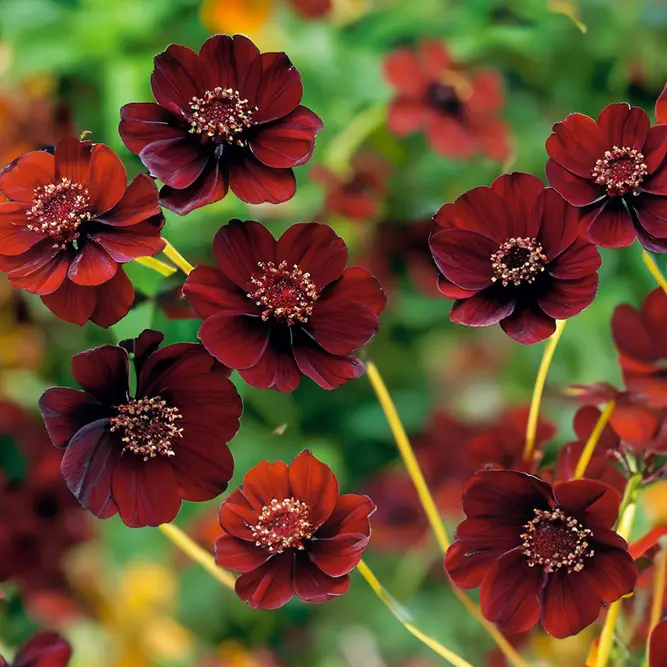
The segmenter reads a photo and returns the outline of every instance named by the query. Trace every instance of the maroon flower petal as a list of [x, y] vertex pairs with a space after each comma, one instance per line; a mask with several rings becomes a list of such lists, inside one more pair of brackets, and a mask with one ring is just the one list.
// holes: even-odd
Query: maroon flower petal
[[26, 228], [26, 217], [27, 207], [23, 204], [11, 202], [0, 202], [0, 254], [8, 256], [20, 255], [29, 250], [37, 243], [45, 238], [44, 234], [31, 231]]
[[300, 385], [301, 373], [297, 365], [290, 346], [283, 350], [283, 346], [272, 341], [276, 333], [272, 333], [268, 344], [262, 356], [255, 366], [245, 369], [240, 369], [239, 374], [245, 382], [255, 387], [264, 388], [274, 387], [280, 392], [292, 392]]
[[259, 124], [268, 123], [275, 120], [283, 118], [295, 110], [301, 101], [303, 89], [300, 75], [285, 53], [264, 53], [259, 56], [262, 68], [262, 76], [255, 102], [258, 109], [253, 116], [253, 121]]
[[372, 310], [359, 303], [351, 303], [343, 304], [336, 301], [328, 300], [316, 303], [306, 328], [314, 339], [323, 349], [332, 354], [339, 355], [349, 354], [367, 344], [379, 330], [380, 324], [378, 317]]
[[[494, 240], [499, 245], [513, 236], [514, 230], [514, 221], [507, 206], [503, 200], [491, 187], [479, 186], [467, 192], [457, 199], [455, 203], [455, 209], [452, 215], [454, 226], [481, 234]], [[455, 221], [460, 217], [460, 222]]]
[[336, 235], [335, 231], [327, 225], [316, 223], [301, 223], [293, 225], [283, 233], [277, 243], [276, 256], [278, 261], [285, 261], [289, 267], [296, 263], [304, 273], [309, 273], [312, 281], [319, 291], [342, 276], [348, 259], [348, 249], [343, 239]]
[[249, 146], [255, 157], [266, 166], [277, 168], [288, 168], [301, 165], [308, 161], [312, 156], [314, 149], [316, 135], [324, 126], [320, 118], [308, 108], [300, 106], [287, 116], [267, 126], [259, 128], [255, 134], [249, 139]]
[[547, 339], [554, 333], [556, 327], [554, 319], [549, 316], [536, 306], [531, 307], [523, 307], [519, 309], [515, 308], [511, 315], [501, 321], [501, 327], [509, 337], [520, 343], [528, 345], [537, 343]]
[[354, 302], [362, 304], [373, 311], [378, 316], [386, 304], [386, 297], [377, 279], [372, 276], [366, 269], [359, 267], [352, 267], [345, 270], [339, 279], [329, 285], [328, 289], [321, 294], [319, 304], [328, 303], [344, 304]]
[[621, 353], [638, 362], [649, 364], [655, 363], [659, 358], [650, 333], [645, 326], [639, 313], [633, 308], [625, 303], [615, 309], [611, 322], [612, 333], [615, 344]]
[[472, 516], [465, 519], [456, 529], [456, 540], [465, 542], [473, 545], [475, 549], [500, 549], [504, 551], [509, 551], [522, 541], [520, 536], [525, 530], [524, 525], [519, 525], [514, 516], [502, 517], [495, 515], [489, 517], [481, 516]]
[[506, 553], [508, 549], [496, 549], [482, 548], [473, 540], [461, 540], [453, 543], [447, 551], [444, 562], [444, 566], [447, 573], [458, 587], [465, 589], [470, 589], [479, 587], [490, 568], [502, 555]]
[[118, 510], [112, 494], [111, 485], [112, 475], [115, 467], [121, 458], [123, 444], [108, 431], [108, 420], [104, 419], [92, 423], [77, 432], [71, 440], [62, 458], [61, 470], [68, 487], [83, 507], [99, 518], [108, 518], [116, 514]]
[[104, 248], [93, 240], [91, 240], [82, 247], [75, 258], [70, 264], [68, 272], [68, 278], [77, 285], [90, 286], [94, 286], [99, 285], [113, 278], [118, 268], [118, 263], [108, 255]]
[[481, 583], [480, 600], [482, 612], [485, 618], [498, 624], [505, 633], [519, 633], [529, 631], [540, 619], [540, 603], [539, 596], [541, 591], [543, 575], [541, 568], [529, 568], [521, 547], [502, 555], [490, 568]]
[[242, 489], [237, 489], [227, 496], [220, 506], [219, 513], [219, 522], [222, 530], [234, 537], [254, 543], [256, 539], [253, 534], [251, 528], [259, 522], [258, 513], [261, 508], [256, 511], [248, 501], [243, 493]]
[[193, 97], [201, 97], [205, 90], [204, 78], [200, 70], [199, 58], [191, 49], [177, 44], [172, 44], [163, 52], [154, 57], [154, 70], [151, 76], [151, 86], [155, 99], [160, 105], [180, 116], [182, 110], [188, 110], [190, 102]]
[[90, 318], [92, 322], [104, 328], [114, 325], [127, 315], [134, 301], [134, 289], [132, 283], [120, 266], [114, 277], [110, 280], [96, 287], [96, 305]]
[[298, 455], [289, 466], [289, 482], [295, 498], [307, 504], [310, 509], [310, 521], [316, 529], [327, 520], [335, 508], [338, 498], [339, 489], [337, 479], [330, 467], [316, 459], [308, 449]]
[[437, 278], [437, 290], [449, 299], [465, 299], [475, 295], [476, 291], [468, 291], [460, 288], [449, 281], [443, 276], [440, 273]]
[[243, 494], [250, 505], [257, 514], [261, 513], [263, 507], [269, 505], [274, 498], [279, 501], [293, 496], [290, 485], [289, 470], [288, 465], [281, 461], [270, 463], [264, 460], [248, 471], [244, 478], [242, 488]]
[[294, 591], [299, 598], [309, 603], [322, 603], [346, 593], [350, 584], [349, 576], [331, 577], [324, 573], [319, 567], [309, 560], [307, 555], [303, 553], [297, 553], [294, 574]]
[[108, 407], [103, 405], [92, 396], [82, 391], [64, 387], [53, 387], [44, 392], [39, 401], [39, 408], [49, 436], [53, 444], [59, 448], [65, 448], [74, 435], [86, 425], [109, 416]]
[[182, 131], [179, 135], [147, 144], [140, 154], [140, 158], [145, 166], [150, 170], [151, 174], [158, 178], [169, 187], [181, 190], [192, 186], [202, 175], [209, 162], [213, 161], [212, 154], [201, 146], [189, 133]]
[[60, 287], [66, 277], [69, 265], [67, 252], [63, 250], [48, 237], [33, 246], [27, 251], [19, 256], [4, 258], [2, 265], [7, 274], [14, 288], [22, 288], [31, 293], [42, 295], [50, 294]]
[[565, 168], [554, 159], [549, 159], [546, 164], [546, 177], [550, 186], [552, 187], [571, 204], [575, 206], [585, 206], [594, 202], [604, 196], [605, 192], [602, 186], [597, 185], [594, 181], [587, 177], [582, 177], [575, 174]]
[[243, 315], [238, 315], [223, 311], [204, 320], [197, 335], [210, 354], [223, 364], [231, 368], [248, 368], [254, 366], [263, 355], [268, 343], [270, 330], [268, 325], [258, 317]]
[[501, 197], [513, 221], [513, 235], [521, 237], [536, 237], [539, 231], [541, 218], [532, 214], [535, 203], [539, 196], [546, 191], [543, 184], [538, 178], [531, 174], [519, 172], [515, 172], [497, 177], [492, 184], [491, 189]]
[[14, 201], [32, 205], [35, 189], [52, 183], [55, 179], [55, 162], [54, 157], [51, 153], [44, 151], [33, 151], [25, 154], [15, 159], [0, 172], [0, 191], [9, 199]]
[[[654, 175], [657, 170], [663, 171], [664, 165], [664, 160], [667, 155], [667, 125], [654, 125], [649, 129], [642, 152], [645, 157], [644, 162], [647, 167], [649, 175]], [[642, 184], [642, 189], [647, 189], [647, 181], [653, 179], [646, 179]]]
[[548, 272], [553, 278], [566, 280], [580, 278], [593, 274], [600, 268], [602, 261], [599, 253], [596, 247], [583, 239], [578, 239], [553, 261], [549, 262], [547, 269]]
[[185, 215], [196, 209], [223, 199], [227, 195], [229, 184], [229, 176], [219, 160], [210, 160], [198, 178], [187, 188], [175, 189], [167, 185], [163, 186], [160, 192], [160, 203], [166, 208], [179, 215]]
[[636, 233], [631, 216], [620, 201], [610, 199], [594, 213], [586, 218], [587, 239], [600, 247], [616, 248], [625, 247], [633, 243], [636, 237]]
[[102, 214], [114, 207], [124, 195], [127, 187], [127, 176], [124, 165], [116, 153], [104, 144], [93, 144], [90, 157], [90, 176], [88, 184], [91, 210], [97, 215]]
[[121, 121], [119, 125], [119, 131], [122, 141], [130, 151], [138, 155], [147, 146], [155, 142], [161, 142], [180, 139], [185, 133], [185, 128], [179, 124], [179, 118], [162, 106], [152, 103], [132, 103], [124, 105], [120, 111]]
[[633, 209], [634, 209], [640, 226], [650, 235], [657, 238], [667, 238], [667, 197], [663, 196], [655, 196], [647, 194], [643, 194], [634, 203]]
[[581, 572], [588, 584], [602, 602], [609, 604], [632, 592], [638, 577], [638, 572], [631, 555], [627, 552], [627, 544], [622, 548], [607, 547], [596, 540], [594, 555]]
[[332, 537], [339, 534], [353, 534], [370, 535], [370, 523], [369, 518], [376, 508], [370, 497], [353, 494], [345, 494], [338, 497], [336, 505], [330, 516], [317, 532], [318, 539]]
[[[655, 109], [655, 114], [657, 122], [662, 124], [667, 123], [667, 84], [658, 98], [656, 102]], [[667, 656], [667, 650], [664, 655]]]
[[583, 572], [575, 572], [569, 573], [564, 569], [560, 569], [548, 576], [543, 595], [541, 622], [546, 632], [559, 639], [565, 638], [577, 634], [596, 620], [601, 609], [601, 604], [598, 597], [588, 583], [587, 579]]
[[230, 188], [241, 201], [250, 204], [270, 203], [275, 204], [287, 201], [293, 197], [296, 191], [296, 182], [293, 171], [289, 169], [276, 169], [265, 165], [247, 151], [236, 161], [229, 166], [229, 178]]
[[553, 134], [546, 140], [546, 148], [549, 155], [569, 171], [580, 177], [593, 180], [591, 173], [597, 160], [604, 156], [605, 151], [609, 150], [612, 146], [608, 138], [593, 119], [583, 114], [577, 113], [572, 113], [565, 120], [555, 124], [553, 128]]
[[598, 288], [598, 275], [594, 273], [575, 280], [553, 280], [549, 286], [549, 291], [543, 296], [538, 299], [539, 307], [550, 317], [556, 319], [567, 319], [578, 314], [588, 307], [594, 301]]
[[202, 319], [212, 316], [223, 310], [227, 310], [241, 314], [257, 314], [257, 309], [252, 301], [247, 297], [247, 293], [243, 291], [224, 274], [220, 269], [211, 266], [199, 265], [188, 276], [183, 287], [183, 294], [188, 301], [198, 317]]
[[67, 667], [72, 655], [72, 649], [68, 642], [55, 632], [42, 631], [37, 633], [19, 650], [12, 663], [13, 667]]
[[427, 139], [430, 146], [434, 151], [444, 156], [459, 159], [470, 158], [475, 152], [477, 147], [474, 136], [467, 127], [456, 118], [438, 113], [433, 113], [428, 116], [425, 129]]
[[552, 262], [572, 245], [578, 237], [579, 217], [578, 211], [566, 202], [555, 190], [546, 189], [538, 196], [531, 214], [539, 223], [539, 233], [526, 235], [531, 236], [537, 236], [542, 245], [549, 262]]
[[597, 121], [600, 128], [606, 135], [611, 146], [636, 148], [640, 153], [643, 149], [645, 141], [651, 124], [647, 113], [639, 107], [632, 107], [626, 103], [609, 104], [599, 115]]
[[450, 320], [455, 323], [476, 327], [493, 325], [508, 318], [513, 313], [515, 306], [514, 299], [511, 294], [504, 294], [497, 289], [487, 289], [470, 297], [455, 302], [450, 313]]
[[662, 254], [663, 253], [667, 253], [667, 238], [657, 238], [648, 233], [644, 228], [639, 225], [635, 225], [635, 230], [637, 235], [637, 239], [641, 246], [649, 252]]
[[219, 567], [242, 573], [246, 573], [251, 572], [262, 565], [274, 555], [275, 553], [266, 548], [258, 547], [252, 542], [236, 538], [228, 534], [224, 534], [216, 539], [214, 549], [215, 559], [216, 563]]
[[558, 504], [566, 514], [575, 516], [583, 525], [595, 531], [595, 527], [610, 529], [616, 521], [621, 500], [620, 494], [614, 489], [600, 481], [587, 479], [579, 479], [566, 482], [558, 482], [552, 487]]
[[120, 405], [127, 402], [129, 382], [129, 363], [127, 353], [122, 347], [111, 345], [104, 345], [77, 354], [72, 357], [72, 373], [74, 378], [85, 391], [91, 394], [102, 403], [109, 405]]
[[165, 221], [161, 215], [151, 220], [127, 227], [111, 227], [91, 235], [89, 239], [103, 247], [106, 252], [115, 262], [126, 263], [141, 257], [153, 256], [164, 250], [166, 243], [160, 236], [160, 230]]
[[59, 319], [82, 326], [86, 324], [94, 311], [97, 298], [95, 287], [84, 287], [76, 284], [67, 278], [56, 291], [41, 297], [44, 304]]
[[317, 538], [309, 545], [307, 553], [309, 557], [319, 570], [332, 577], [340, 577], [352, 571], [358, 564], [370, 541], [370, 536], [362, 534], [342, 534], [329, 538]]
[[420, 100], [400, 97], [389, 103], [387, 119], [387, 126], [392, 133], [398, 136], [405, 136], [413, 133], [425, 126], [430, 116], [429, 108]]
[[[648, 653], [649, 667], [667, 667], [667, 619], [657, 624], [650, 634]], [[662, 117], [666, 113], [660, 106], [660, 113]], [[658, 107], [656, 107], [656, 115], [658, 112]]]
[[429, 82], [428, 76], [424, 70], [416, 53], [410, 49], [406, 48], [400, 48], [391, 53], [385, 60], [384, 65], [384, 74], [389, 83], [397, 90], [402, 93], [410, 95], [417, 96], [424, 91]]
[[93, 144], [89, 141], [82, 141], [73, 137], [68, 137], [61, 140], [55, 147], [55, 178], [57, 182], [64, 177], [74, 182], [88, 187], [90, 174], [91, 148]]
[[158, 192], [154, 180], [146, 174], [138, 174], [129, 186], [120, 200], [112, 209], [98, 218], [105, 224], [115, 227], [125, 227], [132, 226], [161, 214], [158, 199]]
[[237, 579], [235, 588], [237, 595], [253, 609], [273, 610], [283, 606], [294, 596], [294, 562], [295, 558], [293, 553], [289, 552], [277, 555], [253, 571], [242, 575]]

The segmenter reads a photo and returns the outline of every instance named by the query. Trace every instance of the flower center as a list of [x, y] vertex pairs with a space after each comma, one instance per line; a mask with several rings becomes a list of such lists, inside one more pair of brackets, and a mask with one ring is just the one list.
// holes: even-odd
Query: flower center
[[123, 451], [128, 451], [143, 456], [144, 462], [159, 455], [170, 457], [176, 455], [171, 446], [173, 438], [182, 437], [183, 429], [176, 426], [176, 422], [183, 417], [176, 407], [168, 407], [166, 402], [159, 395], [148, 398], [132, 399], [127, 403], [117, 407], [118, 415], [110, 419], [110, 432], [121, 432], [121, 439], [124, 444]]
[[79, 235], [78, 228], [81, 223], [93, 219], [90, 210], [90, 199], [88, 189], [81, 184], [73, 182], [63, 177], [59, 183], [36, 187], [33, 194], [33, 207], [25, 214], [28, 221], [26, 228], [31, 231], [46, 234], [61, 241], [63, 245], [76, 239]]
[[297, 321], [305, 323], [311, 315], [315, 301], [319, 299], [319, 294], [308, 273], [304, 273], [296, 264], [289, 268], [284, 260], [276, 267], [273, 262], [258, 262], [258, 267], [261, 271], [251, 276], [251, 282], [256, 288], [246, 295], [263, 309], [262, 320], [267, 321], [272, 317], [284, 320], [290, 327]]
[[516, 287], [522, 282], [533, 283], [538, 275], [544, 271], [544, 264], [548, 261], [542, 247], [535, 238], [512, 238], [500, 245], [497, 252], [490, 257], [494, 274], [492, 278], [493, 283], [500, 280], [503, 286], [513, 283]]
[[280, 501], [273, 499], [269, 505], [264, 506], [258, 518], [259, 522], [255, 525], [250, 527], [256, 546], [266, 547], [271, 551], [280, 553], [289, 548], [304, 549], [303, 541], [311, 538], [313, 527], [309, 520], [310, 516], [310, 510], [309, 505], [290, 497]]
[[588, 541], [593, 535], [592, 531], [583, 527], [579, 521], [572, 517], [567, 516], [561, 509], [546, 511], [536, 509], [534, 518], [523, 526], [526, 530], [521, 536], [524, 553], [527, 557], [529, 566], [542, 566], [547, 574], [563, 567], [567, 568], [568, 573], [581, 571], [584, 567], [586, 558], [594, 556], [594, 551], [590, 546]]
[[442, 82], [434, 82], [427, 88], [427, 103], [438, 110], [449, 115], [458, 116], [462, 114], [463, 108], [463, 104], [454, 85]]
[[643, 181], [648, 172], [648, 168], [644, 161], [644, 155], [634, 148], [614, 146], [611, 151], [606, 151], [603, 157], [597, 161], [591, 173], [597, 184], [606, 186], [608, 196], [621, 196], [637, 189]]
[[244, 141], [240, 136], [245, 130], [253, 125], [252, 117], [257, 107], [249, 108], [247, 99], [241, 99], [239, 91], [228, 88], [217, 87], [212, 90], [207, 90], [202, 98], [193, 97], [190, 102], [190, 113], [187, 119], [190, 123], [190, 132], [208, 138], [219, 144], [226, 143], [243, 145]]

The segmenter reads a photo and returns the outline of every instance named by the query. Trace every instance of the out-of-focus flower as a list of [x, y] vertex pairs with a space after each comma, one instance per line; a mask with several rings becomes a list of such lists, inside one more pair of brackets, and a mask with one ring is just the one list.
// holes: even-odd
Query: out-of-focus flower
[[198, 335], [208, 352], [228, 367], [238, 369], [243, 379], [253, 386], [264, 388], [275, 386], [279, 391], [292, 391], [299, 385], [301, 374], [305, 375], [325, 389], [333, 389], [362, 374], [365, 366], [352, 353], [369, 342], [379, 329], [379, 317], [386, 300], [380, 285], [364, 268], [346, 268], [348, 251], [344, 242], [329, 226], [316, 223], [294, 224], [276, 241], [269, 231], [258, 222], [233, 220], [218, 231], [212, 244], [216, 267], [200, 265], [188, 276], [183, 291], [197, 315], [204, 320]]
[[628, 246], [637, 238], [644, 248], [656, 252], [667, 252], [667, 242], [667, 125], [652, 126], [644, 109], [623, 103], [608, 105], [595, 120], [580, 113], [570, 114], [567, 119], [554, 125], [552, 135], [547, 139], [546, 148], [550, 158], [545, 166], [548, 182], [569, 202], [578, 207], [583, 207], [581, 225], [590, 241], [600, 246], [613, 248]]
[[434, 41], [422, 41], [417, 49], [401, 48], [389, 55], [385, 62], [385, 76], [398, 95], [389, 105], [388, 124], [391, 131], [400, 137], [423, 129], [430, 145], [437, 152], [448, 157], [467, 158], [480, 151], [494, 160], [505, 160], [509, 153], [508, 130], [498, 114], [503, 105], [502, 78], [497, 70], [472, 71], [454, 61], [444, 44]]
[[288, 4], [299, 14], [303, 17], [308, 18], [320, 18], [329, 14], [333, 8], [333, 0], [288, 0]]
[[153, 93], [157, 103], [131, 103], [121, 109], [120, 135], [126, 146], [139, 157], [152, 174], [165, 183], [160, 194], [163, 206], [181, 215], [224, 198], [229, 188], [244, 202], [256, 204], [267, 202], [275, 204], [289, 200], [297, 189], [292, 168], [303, 164], [312, 156], [316, 136], [324, 125], [315, 113], [300, 104], [303, 91], [301, 76], [284, 53], [260, 53], [256, 46], [244, 36], [215, 35], [206, 41], [198, 54], [185, 46], [173, 45], [155, 57], [155, 67], [151, 79]]
[[157, 189], [150, 176], [141, 173], [128, 187], [125, 169], [117, 155], [105, 145], [67, 137], [57, 145], [55, 155], [42, 151], [27, 153], [14, 161], [0, 173], [0, 190], [10, 201], [0, 203], [0, 269], [6, 271], [13, 286], [41, 296], [45, 305], [60, 319], [82, 325], [90, 319], [104, 328], [114, 324], [128, 313], [134, 297], [133, 286], [120, 265], [144, 256], [157, 254], [166, 246], [160, 234], [164, 221], [158, 202]]
[[376, 508], [369, 497], [350, 494], [340, 496], [336, 477], [329, 467], [319, 461], [306, 449], [289, 464], [262, 462], [245, 475], [243, 485], [224, 500], [220, 508], [220, 524], [223, 530], [215, 545], [215, 556], [218, 566], [242, 573], [236, 583], [236, 594], [253, 608], [275, 609], [284, 605], [295, 595], [304, 601], [320, 603], [345, 593], [349, 586], [349, 573], [359, 562], [370, 538], [370, 516]]
[[583, 479], [550, 485], [534, 476], [515, 471], [498, 470], [479, 472], [467, 483], [463, 496], [463, 510], [468, 518], [457, 527], [456, 540], [446, 554], [445, 568], [456, 584], [463, 588], [481, 587], [481, 608], [486, 619], [497, 623], [505, 631], [515, 633], [527, 631], [540, 622], [548, 633], [559, 639], [574, 635], [595, 621], [602, 607], [631, 592], [639, 575], [624, 541], [612, 528], [616, 521], [621, 498], [619, 493], [600, 481]]
[[212, 33], [238, 33], [250, 36], [256, 36], [261, 32], [269, 20], [274, 3], [273, 0], [204, 0], [201, 7], [200, 13], [202, 24]]
[[48, 631], [42, 631], [35, 634], [19, 651], [10, 664], [0, 655], [0, 667], [67, 667], [72, 654], [72, 649], [68, 642], [58, 634]]
[[649, 644], [649, 667], [667, 667], [667, 620], [663, 620], [654, 628], [651, 634]]
[[450, 315], [451, 321], [469, 326], [487, 326], [498, 323], [509, 336], [520, 343], [531, 344], [547, 339], [555, 331], [555, 321], [574, 317], [592, 303], [597, 292], [601, 258], [595, 246], [578, 237], [578, 212], [553, 190], [546, 187], [534, 176], [524, 173], [512, 173], [497, 178], [490, 187], [477, 187], [439, 209], [434, 219], [439, 228], [428, 240], [434, 259], [442, 274], [439, 278], [439, 289], [446, 298], [456, 299]]
[[274, 655], [270, 650], [261, 648], [247, 649], [239, 643], [232, 641], [228, 641], [219, 645], [216, 652], [217, 656], [212, 656], [203, 660], [197, 667], [279, 667], [279, 663]]
[[663, 124], [667, 123], [667, 84], [664, 88], [656, 102], [655, 110], [655, 114], [657, 122]]
[[[132, 527], [153, 526], [172, 521], [179, 511], [182, 500], [197, 502], [213, 499], [225, 490], [233, 472], [233, 460], [227, 444], [238, 430], [242, 404], [238, 393], [228, 377], [230, 371], [213, 360], [200, 344], [180, 343], [158, 349], [163, 337], [160, 332], [148, 330], [132, 341], [124, 341], [120, 346], [106, 345], [75, 355], [72, 360], [73, 376], [85, 391], [61, 387], [48, 389], [40, 400], [40, 408], [53, 444], [64, 450], [62, 472], [67, 484], [82, 506], [99, 518], [108, 518], [118, 513], [125, 524]], [[137, 382], [136, 395], [130, 395], [128, 352], [132, 353]]]

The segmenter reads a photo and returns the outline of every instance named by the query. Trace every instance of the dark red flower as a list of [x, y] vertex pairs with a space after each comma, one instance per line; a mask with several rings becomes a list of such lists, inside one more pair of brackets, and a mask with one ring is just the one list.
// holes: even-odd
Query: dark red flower
[[72, 654], [72, 648], [66, 640], [54, 632], [42, 631], [36, 633], [19, 651], [10, 664], [0, 655], [0, 667], [67, 667]]
[[[180, 343], [158, 349], [163, 337], [158, 331], [146, 330], [135, 341], [124, 341], [120, 346], [106, 345], [75, 355], [72, 360], [73, 376], [85, 391], [61, 387], [48, 389], [40, 400], [40, 409], [53, 444], [65, 451], [62, 461], [62, 473], [70, 489], [84, 508], [101, 519], [117, 514], [130, 527], [153, 526], [173, 521], [183, 500], [195, 502], [213, 499], [225, 490], [233, 472], [233, 458], [226, 444], [237, 432], [242, 408], [240, 397], [228, 377], [229, 371], [211, 358], [200, 344]], [[130, 394], [128, 353], [132, 354], [138, 383], [135, 395]]]
[[289, 0], [289, 3], [297, 13], [306, 18], [320, 18], [329, 14], [333, 8], [332, 0]]
[[657, 624], [650, 634], [649, 646], [648, 663], [649, 667], [667, 667], [667, 619]]
[[434, 232], [429, 241], [434, 260], [443, 275], [439, 277], [439, 288], [443, 295], [456, 300], [450, 315], [451, 321], [470, 326], [487, 326], [500, 322], [503, 330], [519, 343], [532, 344], [548, 338], [555, 331], [555, 321], [573, 317], [592, 303], [598, 288], [597, 271], [602, 262], [595, 246], [578, 238], [578, 212], [552, 189], [546, 187], [534, 176], [524, 173], [512, 173], [497, 178], [490, 187], [477, 187], [439, 209], [434, 219], [441, 229]]
[[612, 528], [617, 518], [621, 495], [603, 482], [584, 479], [550, 485], [534, 476], [522, 472], [501, 470], [480, 472], [469, 480], [463, 493], [463, 509], [467, 517], [457, 528], [456, 540], [446, 554], [445, 568], [456, 584], [463, 588], [481, 587], [481, 606], [484, 616], [506, 632], [517, 633], [527, 631], [540, 622], [547, 632], [559, 639], [574, 635], [595, 621], [602, 607], [631, 592], [639, 575], [624, 541]]
[[506, 159], [510, 151], [507, 127], [498, 116], [504, 101], [500, 73], [494, 69], [474, 72], [454, 61], [445, 45], [436, 41], [422, 41], [416, 50], [401, 48], [389, 55], [385, 62], [385, 77], [399, 95], [389, 105], [388, 124], [391, 131], [398, 136], [405, 136], [423, 129], [430, 145], [436, 152], [449, 157], [468, 158], [478, 151], [497, 161]]
[[164, 221], [158, 202], [157, 188], [149, 175], [138, 175], [128, 188], [125, 169], [117, 155], [107, 146], [67, 137], [56, 146], [55, 155], [42, 151], [28, 153], [15, 160], [0, 173], [0, 190], [10, 201], [0, 203], [0, 269], [7, 272], [13, 286], [41, 296], [46, 306], [60, 319], [82, 325], [90, 320], [105, 328], [117, 322], [130, 310], [134, 296], [133, 287], [120, 265], [140, 257], [158, 254], [166, 246], [160, 234]]
[[151, 81], [153, 94], [157, 103], [131, 103], [122, 108], [119, 130], [124, 143], [165, 186], [160, 190], [161, 202], [167, 208], [181, 215], [224, 198], [229, 188], [245, 203], [283, 203], [295, 195], [296, 183], [292, 168], [304, 164], [312, 156], [316, 134], [324, 127], [319, 117], [300, 103], [303, 91], [301, 76], [284, 53], [260, 53], [256, 46], [244, 36], [215, 35], [207, 40], [197, 54], [187, 47], [173, 44], [156, 56]]
[[655, 109], [655, 114], [657, 122], [663, 124], [667, 123], [667, 86], [666, 84], [656, 102]]
[[583, 231], [591, 242], [604, 247], [622, 247], [630, 245], [636, 237], [646, 249], [656, 252], [667, 252], [667, 172], [665, 158], [667, 151], [667, 125], [652, 126], [644, 109], [623, 103], [609, 105], [601, 112], [596, 121], [585, 115], [577, 113], [570, 114], [567, 119], [552, 126], [554, 133], [547, 139], [546, 148], [550, 158], [545, 166], [548, 182], [571, 204], [585, 209], [581, 222]]
[[233, 220], [217, 232], [213, 244], [213, 253], [217, 266], [198, 266], [187, 278], [183, 291], [197, 315], [204, 320], [199, 332], [199, 338], [210, 353], [226, 366], [238, 369], [243, 379], [253, 386], [265, 388], [274, 386], [281, 391], [293, 391], [299, 384], [301, 374], [308, 376], [324, 389], [333, 389], [362, 374], [365, 367], [350, 354], [369, 342], [379, 328], [379, 315], [385, 304], [385, 297], [377, 281], [363, 268], [346, 268], [348, 251], [344, 241], [328, 226], [316, 223], [294, 224], [276, 241], [268, 230], [257, 222]]
[[236, 583], [236, 594], [253, 608], [275, 609], [287, 603], [294, 595], [307, 602], [323, 602], [345, 593], [349, 586], [349, 573], [360, 561], [370, 539], [370, 516], [375, 508], [369, 497], [350, 494], [340, 496], [336, 477], [329, 467], [319, 461], [306, 449], [289, 464], [261, 462], [245, 475], [243, 485], [222, 502], [219, 518], [223, 533], [215, 543], [215, 556], [218, 566], [242, 573]]

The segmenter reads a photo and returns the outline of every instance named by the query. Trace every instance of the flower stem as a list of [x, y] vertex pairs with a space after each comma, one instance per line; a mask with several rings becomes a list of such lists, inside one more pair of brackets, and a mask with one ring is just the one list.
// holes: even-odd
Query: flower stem
[[543, 393], [549, 369], [551, 365], [555, 352], [557, 346], [566, 324], [567, 320], [560, 320], [556, 322], [556, 330], [549, 339], [546, 344], [536, 380], [530, 407], [527, 425], [525, 446], [523, 456], [524, 463], [532, 460], [535, 444], [539, 412]]
[[229, 589], [234, 590], [235, 586], [235, 579], [233, 575], [227, 571], [217, 566], [213, 557], [204, 549], [198, 545], [186, 534], [180, 529], [172, 524], [161, 524], [158, 528], [162, 533], [191, 559], [200, 565], [217, 580]]
[[601, 414], [591, 434], [586, 443], [575, 469], [573, 479], [578, 479], [584, 477], [588, 466], [600, 437], [610, 419], [616, 404], [613, 399], [607, 405]]
[[662, 274], [659, 268], [653, 258], [651, 254], [644, 250], [642, 253], [642, 257], [645, 264], [655, 280], [662, 289], [667, 293], [667, 279]]
[[[642, 474], [635, 474], [628, 480], [620, 510], [620, 517], [617, 527], [617, 531], [624, 539], [628, 540], [633, 526], [637, 507], [637, 493], [642, 480]], [[609, 608], [600, 638], [597, 656], [597, 661], [595, 667], [606, 667], [612, 650], [615, 628], [621, 609], [622, 599], [613, 603]]]
[[173, 275], [177, 270], [176, 268], [153, 257], [140, 257], [135, 260], [137, 263], [147, 267], [157, 272], [166, 277]]
[[163, 251], [166, 256], [182, 271], [187, 275], [195, 268], [174, 248], [174, 247], [170, 242], [165, 240], [166, 245]]
[[470, 663], [455, 653], [448, 649], [436, 640], [423, 632], [416, 627], [409, 621], [406, 613], [388, 592], [384, 588], [370, 569], [362, 559], [357, 567], [359, 572], [379, 598], [397, 619], [408, 631], [420, 641], [440, 656], [456, 667], [473, 667]]

